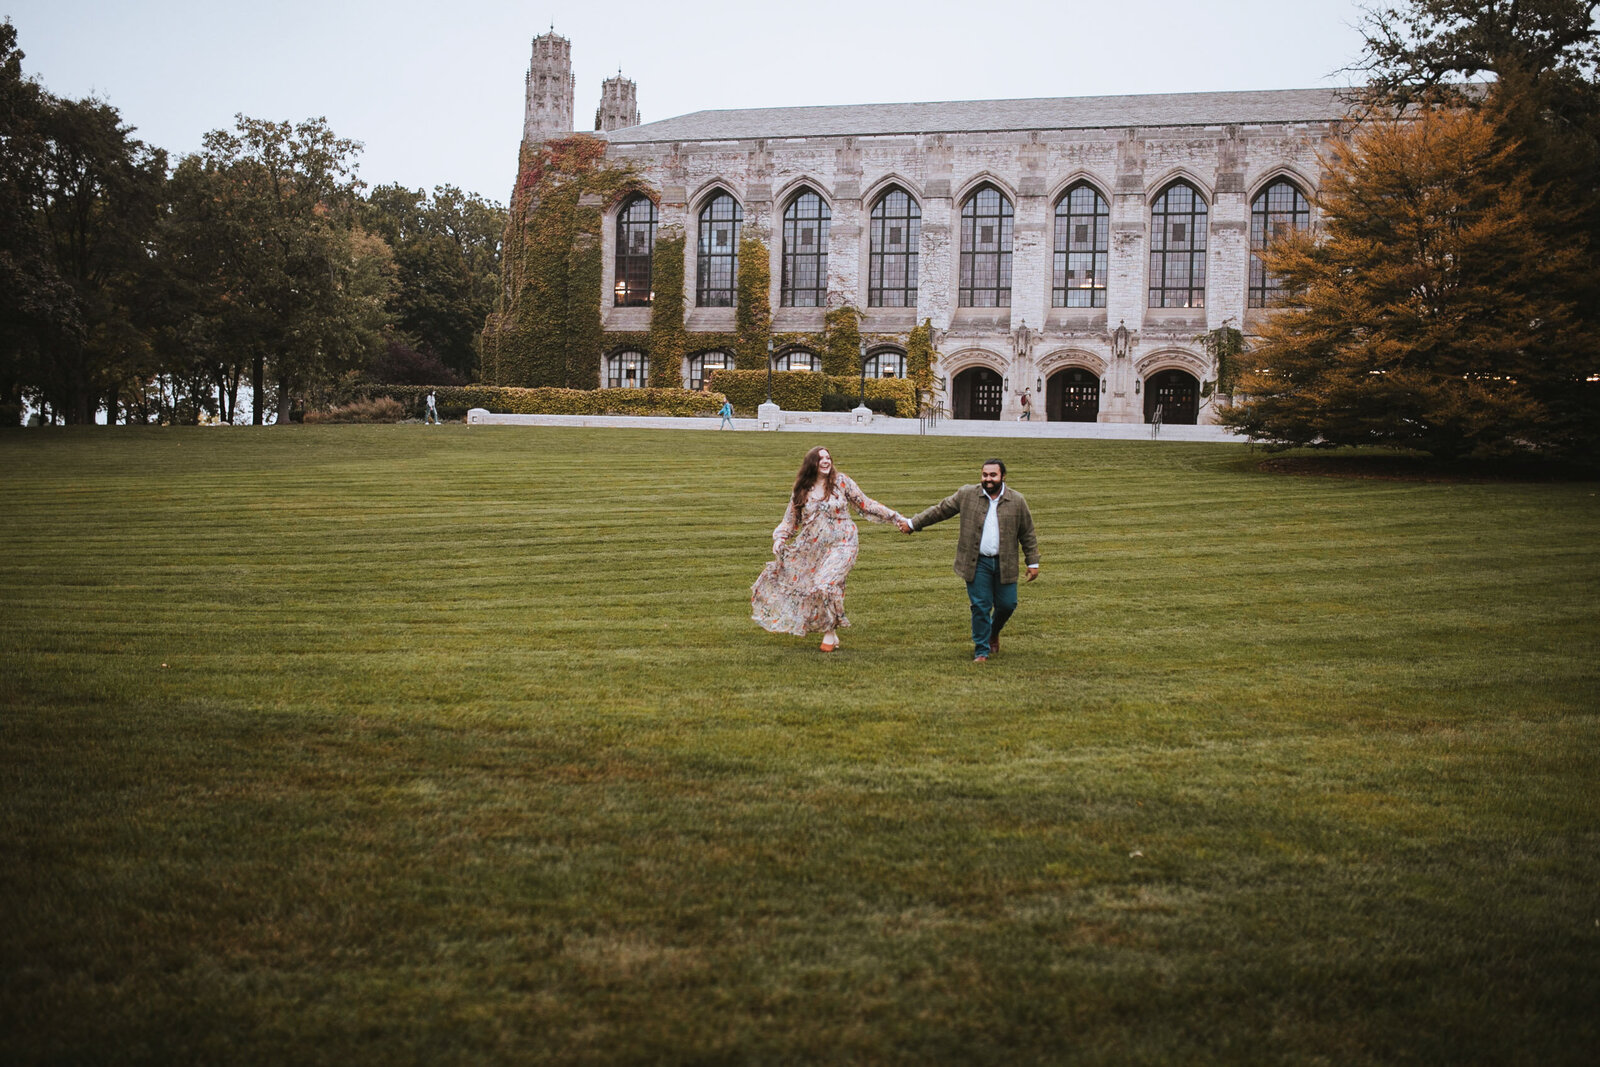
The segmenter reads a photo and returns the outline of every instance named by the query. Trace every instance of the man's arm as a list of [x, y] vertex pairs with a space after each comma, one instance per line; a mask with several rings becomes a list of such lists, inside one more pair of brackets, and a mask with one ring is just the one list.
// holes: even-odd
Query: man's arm
[[1040, 560], [1034, 526], [1030, 510], [1024, 500], [1018, 516], [1018, 537], [1028, 569], [1027, 580], [1032, 581], [1037, 575]]
[[917, 531], [955, 515], [960, 511], [960, 497], [962, 490], [958, 490], [939, 503], [928, 508], [910, 519], [911, 532]]

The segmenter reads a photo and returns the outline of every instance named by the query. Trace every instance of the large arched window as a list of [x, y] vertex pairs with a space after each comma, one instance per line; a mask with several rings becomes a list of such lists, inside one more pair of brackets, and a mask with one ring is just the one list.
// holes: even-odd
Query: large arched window
[[624, 202], [617, 216], [617, 235], [615, 263], [615, 307], [649, 306], [652, 296], [651, 277], [653, 249], [658, 219], [656, 206], [647, 196], [635, 195]]
[[782, 306], [817, 307], [826, 305], [828, 240], [831, 214], [827, 205], [817, 193], [807, 190], [794, 198], [783, 213], [781, 300]]
[[649, 368], [647, 356], [637, 351], [624, 351], [608, 357], [606, 361], [607, 386], [611, 388], [642, 388], [648, 385]]
[[738, 267], [738, 252], [742, 214], [740, 206], [731, 195], [724, 192], [718, 194], [700, 211], [697, 274], [697, 305], [704, 307], [734, 307]]
[[896, 187], [888, 190], [875, 202], [870, 214], [869, 275], [869, 307], [915, 307], [917, 302], [920, 235], [920, 206], [905, 190]]
[[1208, 210], [1205, 201], [1194, 188], [1180, 181], [1168, 187], [1156, 200], [1152, 209], [1149, 290], [1149, 306], [1155, 307], [1203, 308], [1206, 280], [1206, 250], [1208, 230]]
[[1310, 210], [1308, 200], [1295, 185], [1286, 179], [1279, 179], [1270, 184], [1252, 202], [1251, 227], [1251, 251], [1249, 281], [1248, 306], [1254, 308], [1268, 307], [1277, 302], [1283, 292], [1281, 281], [1267, 271], [1258, 253], [1273, 241], [1295, 231], [1310, 229]]
[[959, 305], [977, 307], [1010, 306], [1013, 211], [1011, 202], [994, 186], [984, 184], [962, 204], [959, 280]]
[[700, 390], [712, 373], [717, 370], [730, 369], [735, 365], [732, 356], [725, 351], [720, 350], [695, 354], [688, 358], [688, 388], [692, 390]]
[[868, 356], [864, 369], [866, 378], [904, 378], [906, 374], [905, 354], [895, 349], [883, 349]]
[[1108, 270], [1109, 214], [1106, 200], [1090, 185], [1083, 183], [1075, 186], [1056, 204], [1052, 304], [1056, 307], [1105, 307]]
[[795, 348], [775, 356], [773, 362], [773, 371], [804, 371], [819, 372], [821, 368], [821, 359], [816, 353], [806, 349]]

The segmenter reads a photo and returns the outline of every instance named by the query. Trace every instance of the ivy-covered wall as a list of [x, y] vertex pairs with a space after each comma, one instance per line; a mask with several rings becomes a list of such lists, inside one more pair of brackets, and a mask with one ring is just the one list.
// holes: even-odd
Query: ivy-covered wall
[[765, 370], [768, 344], [771, 335], [770, 276], [769, 252], [764, 239], [746, 229], [740, 239], [735, 313], [736, 365], [741, 370]]
[[[505, 386], [593, 389], [600, 385], [603, 362], [607, 355], [630, 349], [644, 352], [649, 360], [649, 385], [655, 389], [681, 389], [684, 357], [718, 349], [732, 352], [739, 371], [760, 372], [760, 400], [765, 399], [765, 374], [769, 342], [778, 347], [801, 346], [820, 353], [825, 374], [840, 378], [860, 375], [861, 310], [848, 305], [827, 310], [822, 332], [772, 332], [770, 253], [764, 234], [752, 226], [740, 236], [733, 332], [689, 333], [686, 327], [685, 232], [681, 226], [663, 225], [656, 235], [652, 266], [653, 297], [648, 331], [604, 331], [601, 316], [603, 252], [601, 245], [603, 213], [630, 191], [649, 192], [631, 167], [607, 162], [605, 142], [584, 134], [523, 147], [504, 244], [505, 282], [499, 306], [489, 317], [482, 335], [484, 384]], [[926, 323], [907, 338], [875, 334], [868, 342], [905, 344], [911, 381], [925, 391], [932, 385], [930, 329]], [[774, 399], [788, 410], [819, 410], [825, 385], [819, 375], [802, 375], [775, 391]], [[899, 395], [909, 383], [881, 386], [868, 383], [869, 395], [895, 399], [902, 414], [915, 407]], [[740, 402], [751, 388], [741, 383]], [[833, 384], [827, 390], [856, 393]]]
[[651, 261], [651, 277], [653, 294], [647, 350], [650, 360], [650, 379], [652, 386], [668, 388], [681, 386], [681, 360], [688, 350], [688, 340], [685, 326], [684, 271], [685, 235], [681, 227], [666, 224], [658, 230]]
[[600, 245], [602, 212], [625, 192], [642, 187], [632, 168], [605, 160], [606, 142], [583, 134], [522, 147], [503, 248], [505, 283], [498, 308], [489, 318], [482, 335], [484, 382], [509, 386], [594, 388], [599, 380], [601, 352], [605, 345], [600, 316], [602, 251]]
[[824, 331], [821, 352], [824, 372], [833, 375], [859, 374], [861, 369], [860, 334], [860, 311], [852, 305], [845, 305], [827, 310], [824, 317]]

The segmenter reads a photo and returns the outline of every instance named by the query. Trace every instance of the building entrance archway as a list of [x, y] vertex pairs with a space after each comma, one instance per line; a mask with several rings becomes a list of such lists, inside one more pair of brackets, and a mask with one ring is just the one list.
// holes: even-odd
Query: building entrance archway
[[1156, 373], [1146, 380], [1144, 388], [1145, 396], [1144, 414], [1146, 423], [1153, 422], [1157, 406], [1162, 410], [1161, 422], [1165, 425], [1194, 425], [1197, 421], [1199, 392], [1199, 380], [1184, 370], [1168, 369]]
[[954, 418], [998, 421], [1001, 415], [1003, 400], [1003, 378], [998, 372], [986, 367], [972, 367], [955, 375], [952, 385]]
[[1049, 422], [1093, 422], [1098, 421], [1100, 389], [1100, 380], [1093, 372], [1081, 367], [1069, 367], [1051, 375], [1047, 382], [1046, 395], [1046, 417]]

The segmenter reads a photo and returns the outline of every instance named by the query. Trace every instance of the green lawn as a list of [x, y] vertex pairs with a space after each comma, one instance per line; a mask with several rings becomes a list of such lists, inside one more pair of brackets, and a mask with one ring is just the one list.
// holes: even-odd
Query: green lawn
[[[1260, 452], [1227, 446], [407, 426], [5, 432], [0, 448], [0, 1062], [256, 1064], [699, 1063], [1586, 1063], [1600, 1039], [1600, 483], [1406, 483], [1263, 474]], [[1032, 505], [1044, 562], [993, 662], [973, 666], [950, 522], [910, 538], [865, 522], [840, 654], [750, 624], [747, 601], [801, 453], [821, 441], [872, 496], [905, 511], [933, 504], [998, 452]]]

